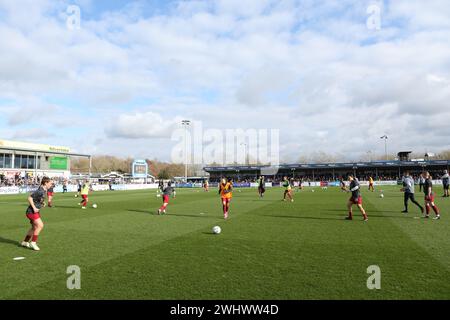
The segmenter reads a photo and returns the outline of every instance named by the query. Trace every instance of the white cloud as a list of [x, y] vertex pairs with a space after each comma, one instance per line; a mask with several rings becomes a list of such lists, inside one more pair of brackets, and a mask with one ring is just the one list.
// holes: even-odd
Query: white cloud
[[[284, 1], [254, 0], [181, 1], [170, 7], [170, 11], [147, 17], [141, 15], [142, 3], [129, 5], [130, 12], [123, 10], [104, 13], [94, 20], [83, 20], [81, 30], [69, 31], [65, 24], [65, 3], [40, 0], [22, 2], [0, 1], [0, 13], [6, 17], [0, 21], [0, 99], [9, 99], [8, 103], [0, 106], [7, 115], [5, 125], [12, 129], [43, 118], [42, 110], [50, 106], [51, 121], [60, 124], [66, 119], [88, 127], [86, 135], [96, 137], [95, 152], [129, 153], [141, 148], [141, 142], [131, 140], [136, 138], [159, 139], [169, 137], [181, 114], [200, 120], [210, 127], [252, 128], [265, 127], [282, 129], [283, 158], [295, 160], [301, 154], [319, 149], [354, 156], [380, 147], [379, 137], [386, 130], [391, 132], [390, 147], [394, 150], [406, 145], [419, 149], [428, 143], [437, 149], [449, 148], [445, 135], [449, 131], [441, 119], [448, 116], [450, 67], [448, 63], [450, 34], [449, 7], [445, 1], [388, 1], [382, 11], [382, 30], [375, 32], [366, 28], [366, 4], [352, 1]], [[359, 128], [357, 137], [349, 144], [349, 131], [357, 123]], [[150, 157], [168, 146], [155, 144], [159, 146], [146, 148]], [[79, 145], [71, 132], [64, 135], [69, 144]], [[95, 2], [87, 1], [87, 11], [95, 11]], [[424, 129], [431, 138], [424, 142]], [[115, 145], [108, 142], [112, 138], [121, 142]], [[129, 111], [150, 105], [133, 113]]]
[[178, 117], [174, 118], [167, 116], [163, 116], [153, 112], [135, 112], [137, 113], [123, 114], [119, 115], [116, 119], [113, 119], [111, 124], [106, 130], [106, 134], [111, 138], [125, 138], [132, 139], [155, 138], [170, 138], [171, 135], [175, 127], [181, 123], [181, 118]]

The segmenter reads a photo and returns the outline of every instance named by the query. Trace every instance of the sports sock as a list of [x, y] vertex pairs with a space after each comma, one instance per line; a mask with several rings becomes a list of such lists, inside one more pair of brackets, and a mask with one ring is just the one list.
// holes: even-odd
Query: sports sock
[[37, 242], [38, 238], [38, 235], [33, 235], [32, 238], [32, 242]]
[[439, 212], [439, 208], [435, 205], [432, 206], [434, 213], [435, 211], [436, 216], [437, 215], [441, 214]]
[[31, 238], [31, 236], [27, 235], [24, 240], [24, 242], [29, 242], [29, 241]]

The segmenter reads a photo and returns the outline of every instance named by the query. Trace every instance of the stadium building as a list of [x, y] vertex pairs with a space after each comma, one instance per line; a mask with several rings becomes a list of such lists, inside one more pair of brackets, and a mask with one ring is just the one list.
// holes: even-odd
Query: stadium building
[[20, 175], [22, 178], [29, 177], [43, 176], [44, 175], [52, 177], [70, 177], [70, 157], [84, 157], [92, 160], [90, 155], [71, 153], [70, 148], [61, 146], [55, 146], [22, 142], [4, 140], [0, 140], [0, 174], [4, 177], [8, 178]]
[[430, 172], [433, 177], [440, 178], [444, 170], [449, 170], [450, 164], [450, 160], [428, 160], [414, 161], [410, 160], [406, 161], [396, 160], [392, 161], [357, 162], [337, 163], [309, 164], [284, 164], [273, 167], [265, 166], [234, 166], [212, 167], [205, 167], [204, 170], [209, 173], [211, 181], [218, 181], [222, 177], [230, 177], [238, 181], [246, 180], [253, 181], [262, 174], [269, 180], [279, 181], [285, 176], [296, 179], [301, 179], [312, 181], [335, 181], [342, 177], [352, 174], [362, 180], [364, 180], [371, 176], [376, 180], [397, 180], [401, 178], [404, 172], [408, 170], [412, 175], [416, 177], [425, 170]]

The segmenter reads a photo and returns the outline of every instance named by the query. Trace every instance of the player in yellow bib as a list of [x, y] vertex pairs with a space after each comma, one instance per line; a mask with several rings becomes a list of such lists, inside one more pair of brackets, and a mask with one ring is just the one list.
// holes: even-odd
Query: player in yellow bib
[[221, 199], [223, 207], [224, 218], [227, 219], [228, 217], [228, 213], [232, 196], [233, 186], [231, 177], [230, 179], [229, 177], [228, 182], [224, 177], [219, 185], [219, 192]]
[[81, 208], [84, 209], [86, 209], [87, 204], [89, 200], [88, 197], [90, 189], [91, 191], [91, 186], [89, 182], [90, 181], [84, 181], [86, 182], [82, 185], [80, 193], [82, 198], [82, 201], [78, 204], [82, 206]]
[[372, 177], [370, 175], [369, 180], [369, 191], [375, 192], [374, 191], [374, 181]]
[[288, 177], [285, 176], [283, 181], [282, 185], [285, 189], [283, 199], [283, 201], [286, 201], [286, 197], [287, 195], [292, 203], [294, 201], [292, 195], [292, 187], [290, 182], [288, 178]]

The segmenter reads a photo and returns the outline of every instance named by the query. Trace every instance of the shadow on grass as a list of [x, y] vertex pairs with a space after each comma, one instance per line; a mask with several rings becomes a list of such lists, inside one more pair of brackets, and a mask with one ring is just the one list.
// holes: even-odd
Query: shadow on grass
[[140, 213], [151, 214], [156, 215], [156, 209], [155, 212], [153, 212], [149, 210], [144, 210], [134, 209], [130, 209], [126, 211], [131, 212], [135, 212]]
[[77, 210], [81, 208], [82, 207], [76, 204], [75, 204], [71, 206], [65, 205], [54, 205], [51, 207], [46, 207], [47, 211], [49, 208], [50, 210], [53, 209], [63, 208], [66, 209], [77, 209]]
[[[205, 218], [216, 219], [217, 217], [210, 216], [204, 215], [206, 214], [202, 215], [198, 214], [199, 215], [188, 214], [172, 213], [168, 212], [165, 214], [161, 214], [161, 216], [175, 216], [180, 217], [199, 218]], [[145, 213], [145, 214], [158, 216], [158, 215], [155, 209], [154, 213], [153, 211], [145, 210], [133, 209], [127, 210], [129, 212]]]
[[[400, 219], [409, 218], [416, 216], [419, 216], [419, 213], [415, 214], [416, 213], [410, 213], [409, 215], [405, 215], [398, 211], [384, 211], [386, 210], [380, 211], [374, 211], [366, 210], [367, 213], [369, 217], [390, 218], [396, 218]], [[330, 212], [341, 212], [345, 215], [346, 214], [346, 210], [337, 210], [327, 209], [329, 210], [322, 211], [322, 214], [332, 215], [336, 215], [333, 213], [326, 213], [327, 211]], [[381, 214], [387, 212], [394, 213], [398, 213], [396, 215], [392, 215]], [[356, 215], [360, 214], [359, 211], [355, 210], [353, 212], [354, 216], [356, 213]]]
[[0, 243], [3, 243], [13, 245], [17, 247], [19, 247], [19, 242], [15, 240], [8, 239], [6, 238], [0, 237]]
[[268, 217], [283, 218], [298, 219], [317, 220], [340, 220], [344, 221], [345, 220], [344, 217], [334, 218], [320, 217], [316, 217], [298, 216], [291, 216], [273, 215], [263, 215]]

